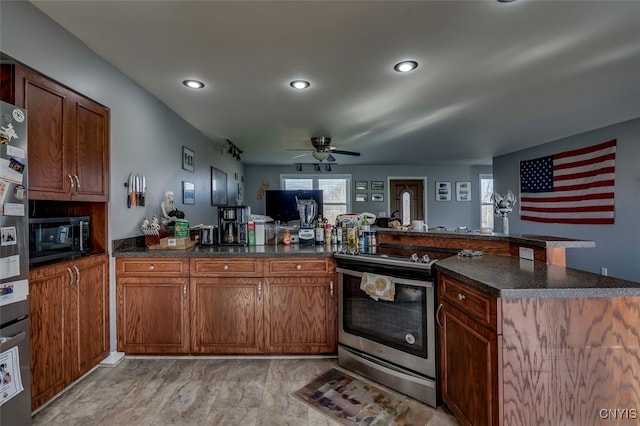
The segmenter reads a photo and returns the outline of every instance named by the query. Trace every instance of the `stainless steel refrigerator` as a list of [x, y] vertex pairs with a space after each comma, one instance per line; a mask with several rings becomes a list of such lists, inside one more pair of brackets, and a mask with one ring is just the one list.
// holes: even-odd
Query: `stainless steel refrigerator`
[[1, 101], [0, 106], [0, 405], [0, 426], [31, 425], [31, 414], [29, 304], [28, 290], [29, 264], [27, 169], [27, 111]]

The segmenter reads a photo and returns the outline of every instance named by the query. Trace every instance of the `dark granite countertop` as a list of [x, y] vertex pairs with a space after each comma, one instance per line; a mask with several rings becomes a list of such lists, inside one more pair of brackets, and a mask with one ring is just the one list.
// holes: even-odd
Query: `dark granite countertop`
[[552, 248], [590, 248], [595, 247], [595, 241], [581, 240], [569, 238], [527, 234], [511, 234], [507, 235], [499, 233], [484, 234], [477, 232], [430, 231], [425, 232], [411, 231], [404, 231], [381, 228], [374, 228], [376, 232], [381, 234], [415, 236], [444, 238], [488, 240], [499, 241], [505, 241], [516, 244], [524, 244], [535, 247]]
[[267, 245], [263, 246], [253, 246], [249, 247], [235, 246], [213, 246], [209, 247], [199, 246], [187, 249], [150, 250], [145, 247], [136, 246], [132, 247], [125, 247], [113, 250], [112, 257], [123, 258], [141, 257], [172, 258], [178, 257], [185, 258], [228, 257], [332, 257], [336, 248], [331, 246], [306, 246], [292, 245], [288, 246], [280, 245]]
[[633, 282], [560, 266], [522, 259], [516, 257], [493, 255], [485, 255], [474, 258], [462, 258], [454, 256], [439, 261], [435, 263], [436, 270], [444, 272], [470, 286], [497, 297], [508, 298], [592, 297], [613, 297], [640, 296], [640, 283]]

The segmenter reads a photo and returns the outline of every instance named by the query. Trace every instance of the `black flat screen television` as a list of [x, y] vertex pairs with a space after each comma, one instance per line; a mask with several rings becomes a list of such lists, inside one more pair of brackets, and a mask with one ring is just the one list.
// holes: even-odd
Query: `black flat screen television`
[[317, 215], [323, 211], [323, 190], [267, 190], [265, 195], [266, 209], [265, 214], [274, 220], [279, 221], [284, 224], [291, 221], [300, 219], [297, 209], [296, 197], [299, 199], [314, 199], [318, 205]]

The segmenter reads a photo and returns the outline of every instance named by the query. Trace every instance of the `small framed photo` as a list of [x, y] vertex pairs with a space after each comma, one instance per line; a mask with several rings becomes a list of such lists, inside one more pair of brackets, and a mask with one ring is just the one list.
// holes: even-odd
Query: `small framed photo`
[[194, 164], [195, 156], [194, 151], [184, 146], [182, 148], [182, 168], [190, 172], [194, 172]]
[[355, 190], [368, 190], [368, 181], [355, 181]]
[[183, 198], [183, 204], [195, 204], [195, 186], [194, 184], [189, 182], [184, 181], [182, 182]]
[[471, 181], [465, 181], [463, 182], [456, 182], [456, 201], [471, 201]]
[[382, 193], [372, 193], [371, 196], [371, 201], [374, 202], [383, 202], [384, 200], [384, 194]]
[[451, 182], [443, 181], [435, 181], [435, 201], [451, 201]]
[[366, 193], [356, 193], [355, 196], [355, 201], [358, 202], [368, 202], [368, 194]]
[[371, 181], [371, 190], [382, 191], [384, 190], [384, 181]]

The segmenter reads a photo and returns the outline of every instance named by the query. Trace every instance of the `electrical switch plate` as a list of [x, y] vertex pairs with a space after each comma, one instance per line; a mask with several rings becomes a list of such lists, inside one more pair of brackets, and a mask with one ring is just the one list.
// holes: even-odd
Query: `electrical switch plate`
[[533, 249], [529, 248], [521, 247], [519, 249], [519, 254], [520, 258], [526, 259], [529, 260], [534, 260], [534, 253]]
[[606, 267], [601, 267], [601, 275], [606, 276], [608, 275], [608, 271]]

